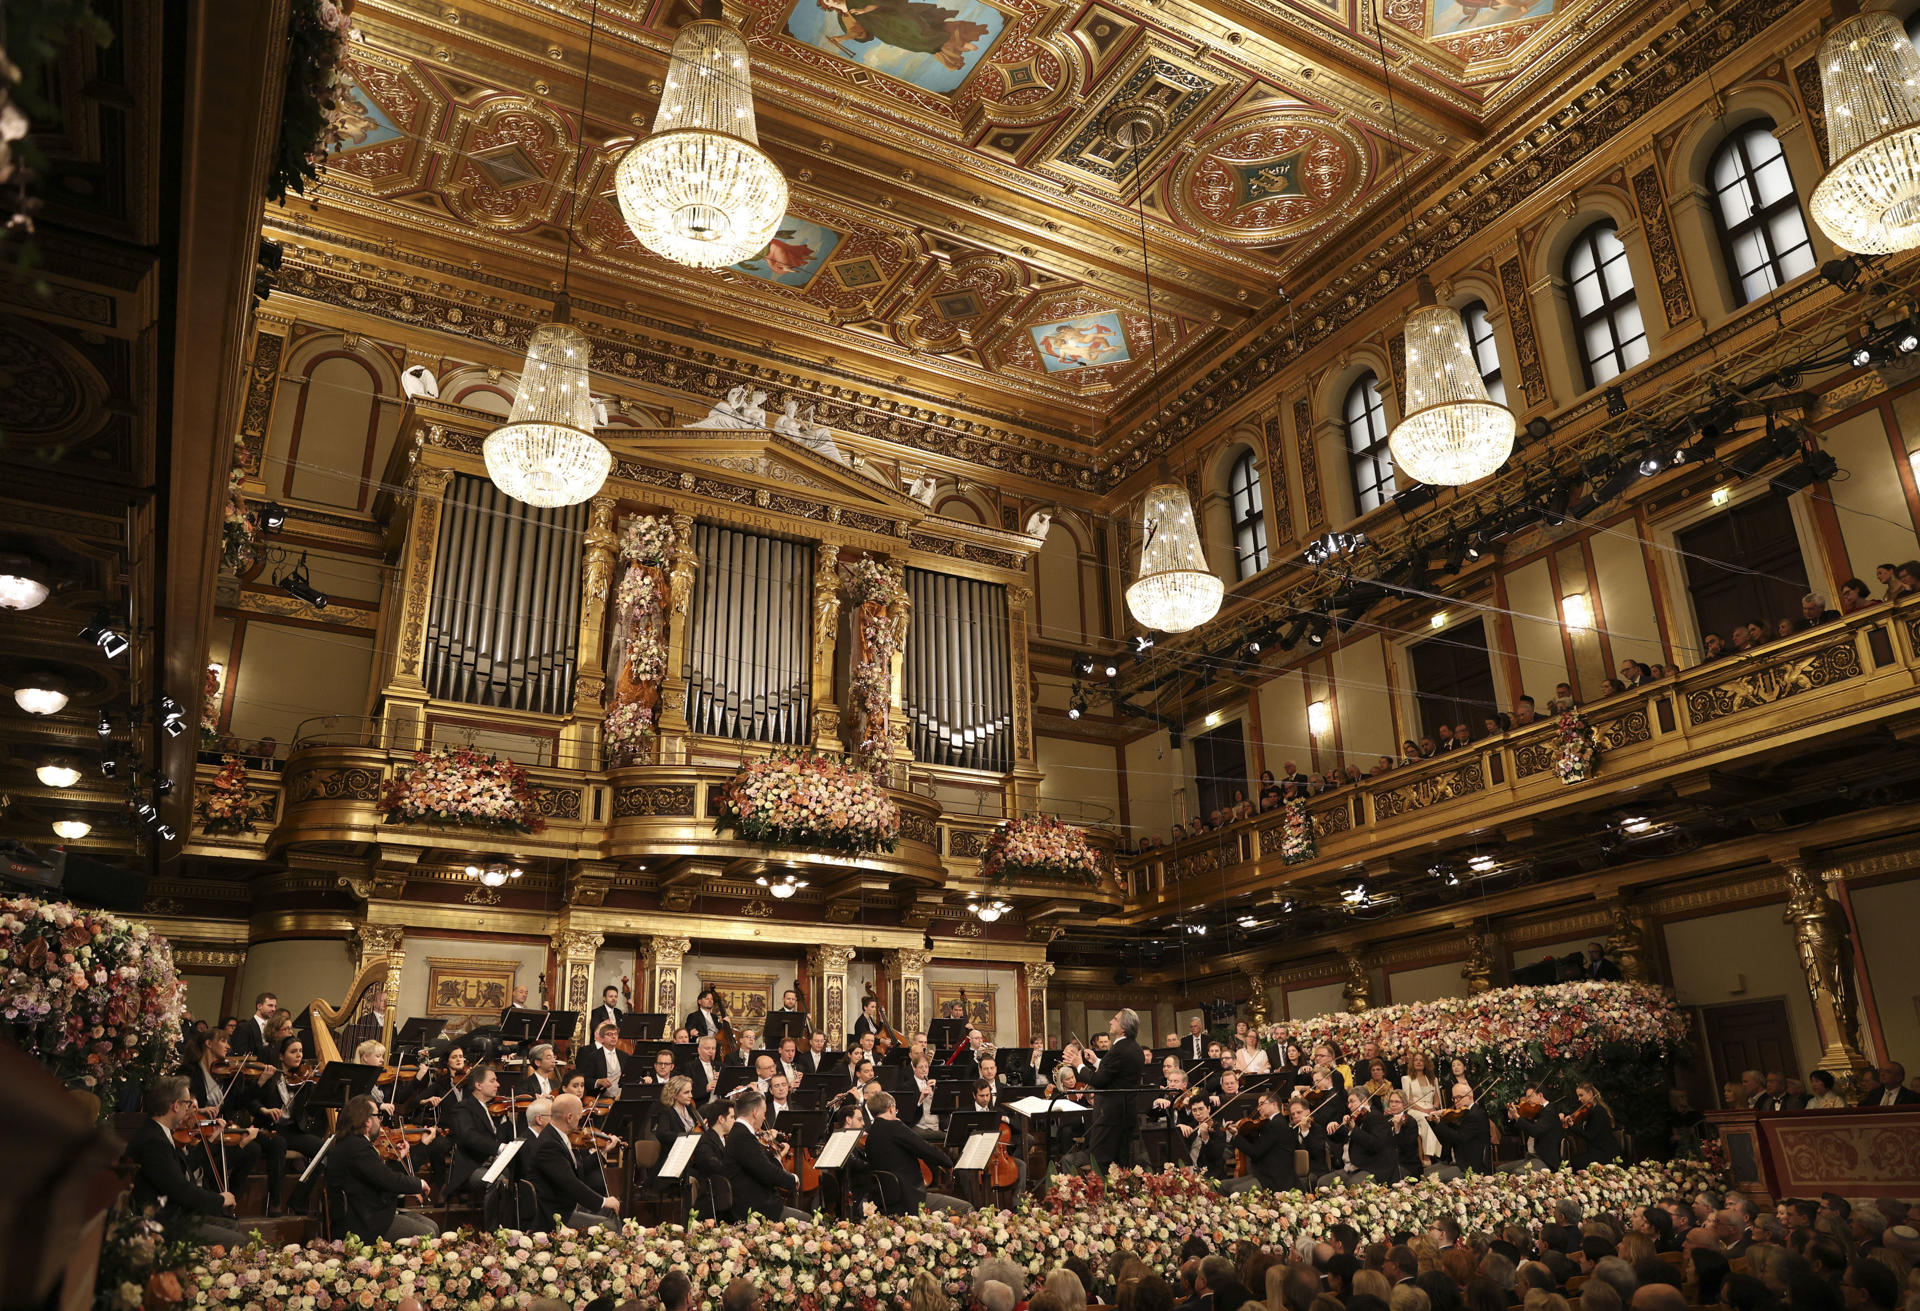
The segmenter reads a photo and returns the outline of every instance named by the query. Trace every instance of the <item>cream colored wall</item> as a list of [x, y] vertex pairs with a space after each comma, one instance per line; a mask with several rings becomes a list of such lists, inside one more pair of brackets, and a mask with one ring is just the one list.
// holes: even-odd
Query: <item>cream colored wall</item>
[[978, 966], [930, 964], [925, 975], [929, 987], [928, 1000], [930, 1006], [932, 984], [950, 984], [964, 986], [971, 1000], [984, 988], [990, 988], [994, 1001], [995, 1029], [987, 1038], [996, 1046], [1019, 1046], [1020, 1021], [1019, 973], [1013, 969]]
[[1346, 1010], [1343, 981], [1288, 989], [1285, 995], [1285, 1017], [1294, 1020], [1303, 1020]]
[[1461, 963], [1456, 961], [1387, 973], [1388, 999], [1391, 1004], [1401, 1004], [1467, 995], [1467, 988], [1461, 973]]
[[[604, 946], [596, 952], [590, 982], [590, 1005], [600, 1005], [603, 988], [609, 985], [619, 988], [622, 974], [629, 980], [635, 995], [633, 1009], [648, 1010], [649, 997], [637, 968], [635, 951], [629, 948], [609, 948]], [[538, 989], [536, 978], [523, 979], [529, 986], [530, 998], [537, 999]], [[682, 996], [681, 1015], [692, 1006], [691, 996]], [[628, 1003], [624, 999], [619, 1003], [623, 1009], [628, 1008]], [[564, 999], [556, 998], [556, 1004], [564, 1003]], [[549, 979], [550, 986], [556, 981]]]
[[[188, 1013], [195, 1018], [205, 1020], [211, 1025], [216, 1024], [226, 1016], [222, 1008], [226, 979], [225, 975], [210, 975], [182, 972], [180, 977], [186, 989], [186, 1004]], [[253, 994], [247, 994], [243, 1000], [237, 993], [235, 1004], [243, 1014], [252, 1012], [247, 1003]]]
[[1641, 545], [1635, 536], [1633, 521], [1629, 519], [1616, 531], [1598, 531], [1589, 538], [1603, 615], [1614, 666], [1632, 658], [1649, 664], [1665, 664], [1667, 659], [1660, 637], [1652, 590]]
[[1752, 1002], [1780, 997], [1786, 1005], [1799, 1075], [1812, 1068], [1824, 1050], [1790, 928], [1784, 922], [1781, 904], [1771, 904], [1670, 923], [1663, 926], [1676, 996], [1682, 1005], [1697, 1006], [1728, 1002]]
[[1399, 740], [1396, 736], [1391, 698], [1387, 690], [1386, 646], [1380, 634], [1354, 634], [1334, 652], [1333, 659], [1337, 712], [1341, 728], [1342, 764], [1355, 764], [1363, 773], [1371, 769], [1378, 755], [1398, 755]]
[[365, 706], [374, 653], [372, 634], [361, 637], [254, 621], [248, 625], [238, 668], [229, 672], [234, 681], [230, 732], [246, 741], [272, 737], [284, 748], [301, 722], [316, 716], [332, 714], [359, 715]]
[[[403, 1020], [426, 1016], [431, 963], [435, 959], [504, 962], [518, 966], [513, 984], [525, 983], [533, 992], [537, 977], [545, 967], [547, 948], [544, 944], [526, 944], [494, 940], [456, 939], [408, 934], [403, 942], [406, 954], [398, 1000], [396, 1028]], [[475, 1025], [490, 1023], [494, 1017], [476, 1018]]]
[[[1849, 893], [1859, 934], [1859, 957], [1871, 986], [1889, 1052], [1880, 1054], [1904, 1062], [1910, 1075], [1920, 1072], [1920, 953], [1914, 952], [1914, 927], [1920, 924], [1920, 877], [1856, 889]], [[1871, 1043], [1871, 1035], [1863, 1032], [1863, 1039]]]
[[1542, 708], [1554, 696], [1554, 685], [1569, 678], [1558, 620], [1558, 599], [1554, 592], [1547, 560], [1543, 557], [1505, 575], [1508, 608], [1515, 612], [1512, 623], [1523, 693], [1534, 697]]
[[1264, 756], [1269, 769], [1279, 776], [1286, 761], [1292, 759], [1303, 773], [1310, 772], [1312, 746], [1307, 723], [1307, 703], [1302, 676], [1299, 671], [1291, 671], [1281, 676], [1264, 682], [1258, 688]]
[[1082, 564], [1075, 539], [1067, 529], [1056, 526], [1050, 530], [1032, 572], [1036, 582], [1033, 616], [1040, 637], [1046, 640], [1082, 644], [1101, 629], [1096, 609], [1083, 594]]
[[[1871, 410], [1822, 431], [1823, 444], [1845, 472], [1845, 479], [1826, 483], [1826, 491], [1833, 503], [1853, 574], [1877, 588], [1872, 569], [1880, 562], [1904, 562], [1920, 552], [1900, 473], [1879, 410]], [[1920, 432], [1920, 393], [1909, 391], [1891, 402], [1903, 433]], [[1826, 594], [1831, 607], [1844, 576], [1832, 580], [1814, 579], [1814, 589]], [[1920, 443], [1900, 442], [1909, 449]]]
[[1035, 761], [1042, 773], [1038, 796], [1067, 819], [1093, 823], [1106, 823], [1118, 821], [1119, 789], [1115, 748], [1110, 744], [1035, 736]]
[[1167, 837], [1173, 824], [1189, 818], [1192, 808], [1191, 791], [1185, 782], [1189, 756], [1185, 748], [1175, 752], [1171, 747], [1169, 735], [1162, 729], [1128, 744], [1125, 749], [1129, 815], [1134, 834]]
[[253, 998], [261, 991], [274, 991], [283, 1009], [305, 1010], [317, 997], [337, 1006], [343, 999], [353, 976], [344, 939], [289, 939], [256, 943], [249, 948], [236, 992], [236, 1005], [243, 1014], [252, 1012]]

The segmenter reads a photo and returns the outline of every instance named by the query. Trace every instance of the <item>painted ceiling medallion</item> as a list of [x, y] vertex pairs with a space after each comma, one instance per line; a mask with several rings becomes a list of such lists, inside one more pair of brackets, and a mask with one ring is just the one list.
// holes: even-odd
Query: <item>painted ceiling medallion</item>
[[1332, 218], [1363, 192], [1369, 173], [1368, 151], [1355, 133], [1335, 117], [1312, 110], [1282, 110], [1228, 125], [1199, 140], [1173, 187], [1174, 203], [1182, 218], [1196, 228], [1225, 242], [1261, 246], [1295, 237]]

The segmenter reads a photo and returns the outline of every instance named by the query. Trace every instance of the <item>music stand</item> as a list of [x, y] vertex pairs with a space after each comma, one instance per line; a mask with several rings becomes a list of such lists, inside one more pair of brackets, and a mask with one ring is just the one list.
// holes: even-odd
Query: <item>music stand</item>
[[649, 1013], [625, 1012], [618, 1018], [617, 1025], [619, 1038], [637, 1041], [661, 1041], [669, 1036], [666, 1027], [670, 1017], [664, 1013]]
[[425, 1017], [415, 1017], [405, 1021], [396, 1032], [393, 1045], [395, 1051], [429, 1047], [443, 1035], [446, 1025], [445, 1018]]
[[932, 1108], [936, 1116], [959, 1112], [972, 1103], [972, 1082], [963, 1085], [956, 1080], [945, 1083], [936, 1083]]
[[789, 1099], [789, 1106], [797, 1111], [809, 1111], [822, 1110], [824, 1102], [824, 1090], [813, 1084], [813, 1076], [808, 1076], [805, 1087], [790, 1090]]
[[801, 1013], [774, 1013], [767, 1017], [762, 1040], [767, 1047], [777, 1050], [781, 1042], [788, 1037], [793, 1037], [797, 1045], [806, 1042], [809, 1026], [807, 1016]]
[[716, 1087], [715, 1096], [726, 1097], [735, 1090], [752, 1084], [756, 1081], [752, 1070], [737, 1066], [723, 1068]]
[[338, 1061], [328, 1062], [317, 1076], [308, 1100], [309, 1107], [341, 1110], [352, 1097], [371, 1094], [382, 1071], [381, 1067]]
[[545, 1012], [545, 1022], [537, 1036], [550, 1042], [572, 1041], [580, 1018], [578, 1012], [563, 1010]]
[[502, 1042], [527, 1043], [536, 1039], [546, 1017], [546, 1012], [529, 1009], [507, 1009], [499, 1026]]
[[969, 1025], [965, 1019], [936, 1019], [928, 1025], [928, 1047], [945, 1055], [967, 1040]]

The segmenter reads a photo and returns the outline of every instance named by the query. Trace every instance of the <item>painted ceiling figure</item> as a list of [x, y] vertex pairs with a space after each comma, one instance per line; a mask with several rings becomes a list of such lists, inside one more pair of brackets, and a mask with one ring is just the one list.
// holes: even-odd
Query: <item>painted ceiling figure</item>
[[794, 228], [782, 228], [759, 255], [742, 263], [749, 265], [759, 261], [764, 261], [773, 275], [778, 276], [806, 267], [814, 258], [815, 252], [812, 246], [792, 240], [795, 234]]
[[1065, 323], [1058, 326], [1040, 341], [1039, 346], [1043, 352], [1066, 363], [1082, 367], [1100, 363], [1104, 357], [1117, 351], [1111, 327], [1096, 322], [1083, 323]]
[[917, 0], [877, 0], [869, 4], [854, 6], [847, 0], [815, 0], [820, 8], [837, 15], [842, 34], [826, 38], [843, 53], [851, 55], [847, 44], [873, 40], [906, 51], [930, 54], [951, 69], [963, 69], [966, 55], [978, 48], [979, 42], [990, 34], [987, 25], [959, 18], [955, 11]]

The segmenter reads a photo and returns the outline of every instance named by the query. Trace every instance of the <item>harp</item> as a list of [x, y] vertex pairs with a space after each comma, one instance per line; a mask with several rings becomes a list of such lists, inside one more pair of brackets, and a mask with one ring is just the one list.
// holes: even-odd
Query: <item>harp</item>
[[[344, 999], [337, 1008], [323, 998], [315, 998], [308, 1006], [316, 1067], [330, 1062], [345, 1060], [335, 1040], [335, 1032], [355, 1017], [373, 987], [385, 984], [389, 971], [389, 958], [383, 953], [365, 962], [351, 981]], [[393, 1001], [390, 997], [381, 1042], [391, 1048], [394, 1011]]]

